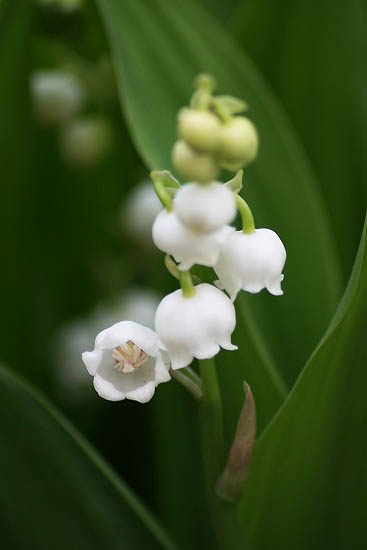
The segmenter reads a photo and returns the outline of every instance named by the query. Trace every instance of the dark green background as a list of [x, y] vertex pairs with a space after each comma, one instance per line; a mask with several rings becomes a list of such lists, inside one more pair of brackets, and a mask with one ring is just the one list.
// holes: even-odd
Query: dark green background
[[[88, 401], [73, 405], [53, 388], [51, 368], [54, 336], [66, 321], [88, 314], [101, 299], [112, 301], [130, 285], [146, 285], [164, 293], [175, 288], [175, 281], [166, 274], [159, 254], [153, 255], [137, 247], [120, 228], [118, 216], [123, 198], [149, 172], [150, 152], [143, 152], [144, 165], [137, 151], [141, 151], [139, 131], [153, 136], [159, 146], [150, 156], [156, 158], [169, 142], [174, 124], [170, 110], [188, 99], [192, 83], [190, 79], [199, 69], [224, 71], [221, 86], [234, 86], [219, 91], [254, 98], [253, 106], [266, 147], [257, 167], [249, 171], [249, 185], [267, 186], [268, 192], [248, 191], [262, 224], [279, 224], [284, 242], [292, 242], [294, 272], [302, 273], [304, 249], [312, 259], [312, 243], [307, 241], [309, 219], [302, 219], [301, 239], [270, 197], [281, 193], [284, 210], [302, 212], [302, 204], [297, 203], [298, 173], [317, 190], [336, 253], [335, 274], [328, 260], [320, 286], [310, 275], [317, 294], [331, 290], [329, 303], [288, 301], [281, 312], [266, 295], [259, 298], [260, 307], [252, 304], [257, 296], [243, 301], [236, 340], [244, 345], [239, 360], [275, 365], [290, 389], [330, 321], [350, 275], [360, 239], [365, 211], [364, 131], [365, 53], [362, 3], [257, 0], [222, 2], [203, 0], [199, 18], [192, 4], [179, 1], [98, 1], [109, 35], [108, 39], [95, 3], [87, 2], [80, 13], [62, 15], [42, 9], [26, 0], [4, 1], [0, 5], [0, 230], [1, 238], [0, 305], [0, 360], [47, 394], [81, 430], [129, 485], [143, 498], [181, 548], [213, 547], [214, 543], [204, 499], [196, 405], [175, 382], [160, 387], [154, 400], [144, 407], [132, 402], [108, 403], [93, 395]], [[0, 482], [0, 524], [5, 548], [77, 548], [152, 548], [154, 543], [128, 537], [119, 525], [119, 515], [131, 513], [117, 508], [115, 491], [87, 469], [84, 480], [73, 480], [72, 470], [80, 471], [79, 450], [71, 449], [54, 471], [49, 471], [60, 448], [70, 445], [34, 413], [35, 419], [21, 408], [30, 397], [14, 397], [4, 381], [1, 435], [5, 468], [13, 468], [8, 482]], [[110, 50], [110, 42], [116, 53], [121, 45], [123, 56], [116, 57], [118, 82], [127, 93], [125, 112], [132, 111], [133, 140], [125, 124], [117, 91], [107, 102], [88, 104], [88, 112], [107, 116], [114, 129], [114, 144], [106, 160], [89, 171], [68, 168], [58, 154], [56, 131], [38, 126], [31, 113], [28, 78], [36, 68], [56, 66], [79, 55], [92, 63]], [[257, 66], [270, 90], [256, 101], [257, 88], [247, 90], [241, 78], [222, 66], [226, 55], [231, 57], [223, 41], [232, 39]], [[218, 364], [225, 394], [227, 437], [229, 443], [241, 401], [241, 369], [226, 377], [234, 358], [226, 352]], [[293, 140], [288, 153], [294, 176], [294, 192], [284, 195], [284, 181], [270, 167], [281, 155], [282, 123], [271, 134], [272, 100], [279, 102], [286, 130]], [[261, 431], [284, 399], [258, 367], [248, 372], [264, 406], [258, 412]], [[171, 106], [161, 103], [169, 121], [158, 127], [140, 127], [131, 98], [154, 115], [154, 106], [164, 89]], [[80, 528], [64, 540], [57, 537], [57, 514], [65, 518], [64, 530], [81, 508], [81, 521], [86, 527], [96, 520], [95, 539]], [[270, 358], [257, 355], [269, 346], [254, 345], [247, 312], [254, 308], [257, 341], [269, 337]], [[34, 526], [34, 541], [15, 537], [17, 515]], [[82, 508], [92, 499], [106, 498], [106, 509], [111, 511], [111, 529], [99, 510]], [[153, 74], [139, 73], [135, 61], [140, 47]], [[308, 279], [306, 272], [288, 283], [300, 297]], [[344, 454], [339, 453], [332, 467], [345, 484]], [[65, 474], [67, 482], [60, 497], [60, 488], [52, 486], [52, 477]], [[31, 432], [40, 445], [31, 445], [13, 435]], [[314, 548], [327, 548], [330, 541], [327, 536], [311, 539]], [[108, 17], [117, 9], [122, 23], [112, 28]], [[23, 459], [21, 465], [8, 453], [18, 446]], [[90, 496], [82, 495], [79, 486], [93, 485]], [[21, 480], [30, 463], [32, 483]], [[194, 37], [200, 37], [200, 54], [196, 61]], [[359, 490], [357, 481], [347, 496], [352, 500]], [[168, 51], [178, 72], [169, 71]], [[43, 539], [42, 521], [52, 526]], [[185, 29], [182, 20], [190, 23], [181, 37], [176, 29]], [[111, 537], [98, 530], [100, 521]], [[309, 229], [317, 240], [318, 226]], [[362, 406], [358, 419], [367, 414]], [[254, 69], [244, 66], [243, 75]], [[365, 456], [366, 442], [359, 456]], [[328, 516], [330, 530], [334, 520]]]

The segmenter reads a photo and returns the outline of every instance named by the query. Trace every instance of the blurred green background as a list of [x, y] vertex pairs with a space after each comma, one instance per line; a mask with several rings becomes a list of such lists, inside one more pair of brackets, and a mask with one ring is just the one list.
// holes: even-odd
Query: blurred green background
[[[204, 496], [196, 403], [174, 382], [160, 386], [154, 399], [144, 407], [133, 402], [110, 403], [98, 398], [88, 380], [79, 393], [61, 382], [71, 370], [62, 371], [60, 332], [71, 322], [87, 320], [99, 305], [114, 306], [136, 288], [152, 289], [159, 297], [176, 288], [176, 281], [163, 269], [163, 255], [138, 241], [129, 231], [122, 212], [125, 199], [136, 185], [149, 176], [148, 153], [139, 156], [143, 144], [136, 129], [132, 137], [124, 118], [111, 59], [110, 43], [95, 2], [85, 0], [74, 8], [63, 9], [62, 2], [1, 1], [0, 6], [0, 93], [1, 239], [1, 361], [45, 393], [84, 434], [161, 521], [180, 548], [215, 547]], [[324, 309], [315, 302], [288, 306], [283, 313], [266, 297], [261, 297], [268, 319], [261, 325], [261, 310], [253, 312], [262, 338], [266, 340], [266, 324], [281, 326], [270, 346], [271, 362], [280, 363], [287, 392], [326, 329], [349, 278], [358, 247], [366, 205], [364, 161], [365, 37], [361, 2], [320, 2], [266, 0], [202, 0], [202, 18], [191, 21], [204, 40], [210, 24], [236, 43], [238, 50], [250, 57], [268, 86], [269, 102], [279, 101], [290, 132], [301, 152], [294, 157], [304, 159], [333, 238], [338, 272], [330, 283], [330, 301]], [[79, 162], [62, 152], [60, 125], [44, 124], [37, 115], [30, 91], [32, 75], [39, 71], [63, 68], [79, 77], [88, 93], [80, 115], [104, 121], [108, 128], [107, 149], [94, 159]], [[130, 79], [134, 59], [139, 71], [141, 56], [132, 52], [135, 38], [143, 50], [149, 32], [157, 44], [173, 30], [168, 21], [182, 18], [186, 8], [183, 2], [156, 2], [135, 3], [120, 1], [121, 35], [127, 58], [116, 72], [129, 126], [138, 125], [132, 97], [139, 81]], [[305, 227], [300, 238], [296, 228], [283, 229], [283, 214], [275, 211], [271, 197], [281, 189], [284, 210], [293, 211], [297, 197], [297, 169], [294, 173], [294, 195], [286, 196], [278, 172], [267, 171], [267, 160], [278, 156], [277, 141], [264, 141], [264, 157], [259, 156], [259, 172], [249, 170], [248, 185], [265, 185], [270, 191], [248, 196], [263, 225], [279, 224], [283, 241], [294, 240], [293, 262], [305, 278], [289, 284], [306, 285], [311, 264], [302, 269], [304, 249], [312, 256], [313, 243], [306, 243], [308, 224], [317, 236], [312, 219], [303, 221]], [[39, 539], [33, 546], [21, 537], [15, 542], [10, 517], [32, 489], [3, 487], [1, 523], [6, 548], [65, 548], [68, 543]], [[150, 73], [140, 72], [142, 96], [135, 94], [148, 127], [159, 87], [166, 87], [153, 50], [146, 58], [162, 80], [152, 82]], [[233, 390], [224, 382], [228, 411], [226, 438], [230, 440], [241, 403], [240, 375], [234, 371], [230, 380]], [[167, 81], [174, 80], [179, 88], [187, 65], [196, 70], [193, 51], [185, 51], [184, 38], [180, 47], [186, 63], [177, 64], [177, 75], [167, 73]], [[27, 414], [22, 417], [14, 402], [5, 408], [2, 414], [9, 415], [9, 430], [26, 431]], [[260, 432], [285, 398], [283, 392], [269, 399], [269, 411], [259, 411]], [[192, 82], [187, 80], [184, 89], [167, 88], [173, 104], [188, 101]], [[95, 537], [85, 548], [152, 547], [143, 542], [123, 546]], [[153, 140], [169, 143], [170, 131], [162, 120], [162, 127], [149, 128]], [[51, 510], [57, 497], [63, 518], [72, 489], [61, 497], [50, 490], [49, 503]], [[297, 327], [293, 351], [287, 352], [288, 328], [281, 320], [296, 315], [288, 324]], [[221, 91], [245, 98], [255, 93], [238, 84], [236, 90], [225, 88], [226, 82], [220, 82]], [[220, 377], [229, 369], [233, 358], [226, 355], [219, 361]], [[109, 30], [109, 15], [106, 2], [98, 2]], [[49, 467], [40, 445], [40, 471]], [[9, 512], [6, 491], [17, 494]], [[75, 536], [73, 549], [84, 547], [85, 539]], [[33, 519], [47, 518], [47, 510], [36, 510]], [[41, 425], [40, 438], [47, 436], [49, 427]], [[320, 293], [329, 286], [327, 277], [320, 285]], [[158, 20], [144, 18], [151, 9]], [[307, 322], [298, 312], [307, 309]], [[119, 44], [112, 38], [115, 55]]]

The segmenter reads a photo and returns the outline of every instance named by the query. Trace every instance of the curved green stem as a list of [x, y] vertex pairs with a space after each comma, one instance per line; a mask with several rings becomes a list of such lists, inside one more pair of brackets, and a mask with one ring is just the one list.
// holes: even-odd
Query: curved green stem
[[193, 284], [191, 276], [190, 271], [181, 271], [183, 272], [179, 272], [179, 280], [183, 295], [185, 298], [189, 298], [193, 296], [195, 293], [195, 288]]
[[222, 403], [214, 359], [208, 359], [199, 361], [201, 378], [203, 391], [203, 398], [201, 408], [202, 426], [203, 428], [202, 439], [205, 463], [210, 492], [214, 495], [216, 481], [223, 468], [224, 458], [224, 437], [223, 418]]
[[167, 190], [164, 183], [165, 182], [160, 179], [154, 179], [154, 185], [155, 191], [162, 204], [167, 211], [171, 211], [173, 208], [173, 199]]
[[153, 170], [150, 175], [153, 181], [154, 185], [155, 191], [162, 204], [166, 210], [171, 211], [173, 207], [173, 199], [171, 194], [167, 188], [170, 188], [172, 192], [175, 189], [179, 189], [180, 185], [178, 181], [174, 178], [170, 172], [166, 170], [161, 171]]
[[188, 390], [195, 399], [200, 400], [203, 395], [200, 378], [196, 374], [190, 367], [188, 367], [178, 370], [170, 369], [171, 376]]
[[224, 550], [244, 550], [245, 546], [237, 523], [236, 508], [220, 499], [216, 494], [216, 484], [224, 466], [225, 461], [224, 450], [224, 435], [222, 402], [214, 358], [199, 361], [203, 393], [203, 397], [200, 401], [201, 432], [203, 457], [205, 470], [208, 501], [219, 545]]
[[250, 234], [255, 231], [255, 225], [253, 216], [250, 208], [246, 201], [239, 195], [235, 194], [236, 204], [241, 216], [242, 220], [242, 231], [247, 234]]

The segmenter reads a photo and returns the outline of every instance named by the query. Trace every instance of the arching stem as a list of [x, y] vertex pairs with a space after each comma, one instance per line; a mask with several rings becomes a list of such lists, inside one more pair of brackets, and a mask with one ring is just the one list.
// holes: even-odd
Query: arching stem
[[240, 213], [242, 220], [242, 231], [247, 234], [252, 234], [255, 230], [255, 225], [253, 216], [250, 208], [245, 200], [241, 196], [236, 194], [235, 196], [236, 202], [237, 207]]

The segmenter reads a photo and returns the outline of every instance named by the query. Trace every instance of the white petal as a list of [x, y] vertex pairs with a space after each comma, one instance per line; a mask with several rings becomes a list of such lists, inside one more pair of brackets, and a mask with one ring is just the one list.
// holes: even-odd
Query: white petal
[[[115, 401], [121, 400], [125, 398], [135, 399], [134, 395], [140, 400], [143, 395], [147, 395], [152, 383], [155, 388], [155, 359], [150, 359], [143, 365], [130, 373], [122, 373], [113, 367], [112, 358], [110, 363], [103, 361], [98, 369], [94, 379], [94, 386], [98, 394], [102, 397], [108, 400]], [[150, 384], [151, 385], [140, 392], [134, 393], [138, 390]], [[151, 397], [154, 391], [150, 396]]]
[[148, 355], [152, 357], [156, 357], [158, 350], [158, 339], [156, 333], [152, 330], [148, 328], [131, 321], [121, 321], [102, 331], [97, 335], [95, 343], [95, 349], [113, 349], [126, 342], [131, 341], [133, 342]]
[[156, 246], [162, 251], [172, 255], [180, 263], [179, 268], [184, 271], [190, 269], [194, 264], [198, 264], [208, 266], [212, 266], [217, 262], [222, 245], [235, 230], [229, 226], [225, 226], [212, 233], [201, 233], [195, 232], [185, 227], [178, 218], [175, 212], [168, 212], [164, 209], [157, 217], [153, 226], [153, 239]]
[[191, 183], [181, 186], [174, 199], [175, 211], [179, 219], [187, 228], [197, 232], [209, 233], [215, 231], [228, 224], [233, 220], [236, 214], [236, 205], [234, 195], [227, 187], [220, 183], [214, 182], [205, 184]]
[[160, 383], [169, 381], [171, 378], [170, 373], [169, 375], [170, 362], [169, 358], [166, 352], [160, 350], [157, 356], [155, 366], [155, 382], [157, 386]]
[[126, 398], [128, 399], [137, 401], [141, 403], [145, 403], [149, 401], [153, 396], [155, 392], [155, 387], [156, 387], [155, 383], [152, 381], [144, 385], [139, 387], [136, 389], [126, 393]]
[[82, 353], [82, 359], [90, 375], [94, 376], [101, 361], [103, 355], [103, 351], [101, 350], [96, 350], [89, 352], [87, 351]]
[[204, 283], [195, 287], [195, 295], [189, 298], [184, 297], [181, 290], [177, 290], [164, 298], [157, 309], [155, 321], [155, 326], [158, 336], [165, 346], [172, 363], [173, 370], [189, 365], [194, 357], [201, 359], [212, 357], [218, 353], [220, 345], [224, 344], [227, 349], [231, 349], [230, 337], [235, 327], [235, 312], [233, 304], [224, 293], [212, 285]]

